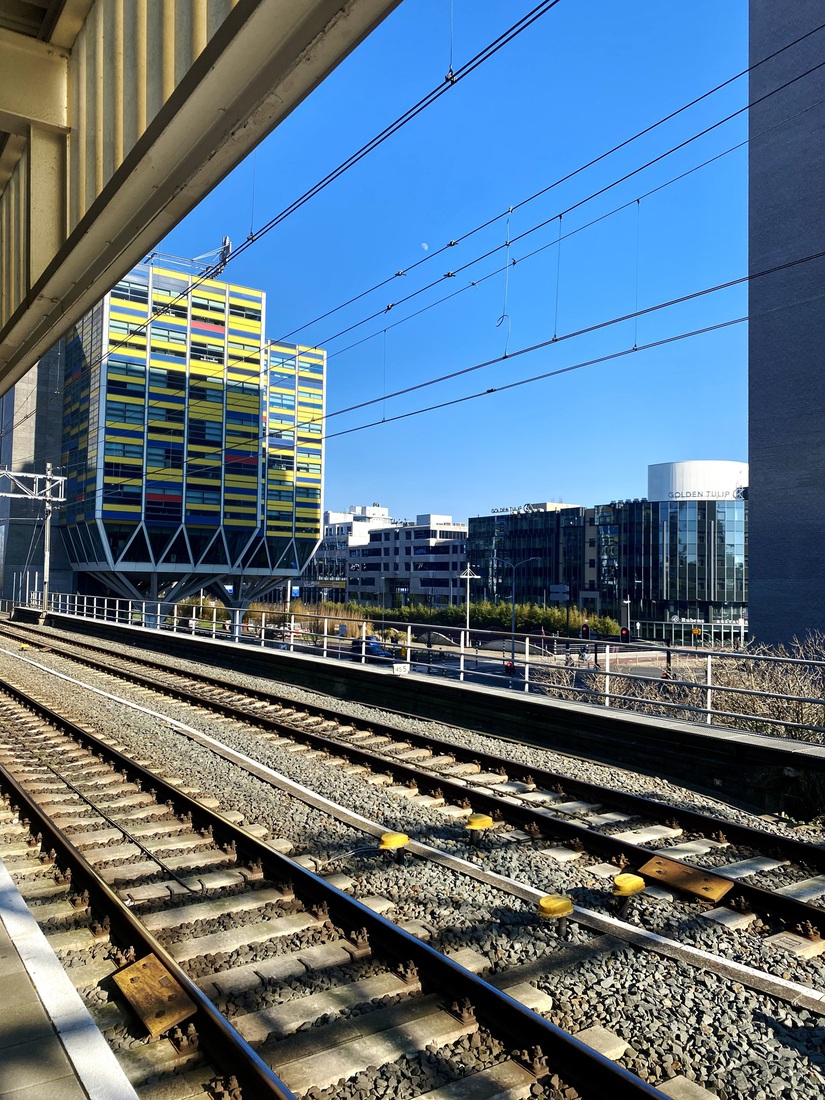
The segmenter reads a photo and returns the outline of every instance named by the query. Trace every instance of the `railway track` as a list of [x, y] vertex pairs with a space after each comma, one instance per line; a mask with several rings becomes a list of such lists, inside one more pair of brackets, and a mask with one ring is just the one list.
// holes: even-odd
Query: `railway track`
[[[162, 1042], [121, 1049], [134, 1024], [117, 997], [100, 1007], [118, 1052], [137, 1088], [173, 1069], [182, 1073], [182, 1097], [207, 1086], [215, 1097], [232, 1094], [234, 1076], [246, 1096], [318, 1095], [371, 1066], [426, 1060], [447, 1065], [452, 1082], [417, 1094], [439, 1098], [467, 1096], [573, 1096], [572, 1085], [582, 1097], [659, 1095], [655, 1090], [558, 1030], [533, 1011], [286, 857], [182, 789], [16, 691], [0, 710], [4, 733], [1, 759], [6, 806], [0, 818], [4, 861], [23, 884], [71, 972], [82, 985], [115, 982], [126, 992], [149, 960], [158, 960], [172, 1007], [153, 999], [142, 1024]], [[321, 982], [322, 989], [278, 1003], [271, 991], [312, 974], [311, 990], [322, 971], [335, 977]], [[508, 987], [540, 1006], [543, 997], [516, 981]], [[232, 1011], [233, 1027], [213, 1005], [213, 999]]]
[[[404, 756], [410, 753], [414, 754], [421, 749], [410, 743], [410, 732], [396, 729], [380, 728], [373, 723], [371, 732], [365, 729], [359, 729], [349, 718], [341, 723], [340, 716], [334, 735], [338, 740], [336, 744], [318, 746], [320, 742], [310, 741], [306, 735], [312, 730], [317, 738], [321, 718], [325, 721], [330, 717], [318, 713], [318, 709], [304, 717], [300, 718], [297, 727], [277, 729], [267, 723], [272, 719], [266, 719], [265, 709], [273, 704], [269, 695], [250, 699], [246, 689], [228, 688], [226, 684], [219, 682], [217, 687], [213, 684], [209, 690], [231, 691], [234, 697], [231, 701], [223, 700], [223, 705], [229, 708], [222, 713], [214, 710], [222, 736], [231, 734], [243, 725], [247, 729], [246, 746], [257, 744], [260, 748], [251, 755], [264, 758], [267, 746], [278, 745], [282, 755], [295, 762], [302, 761], [305, 771], [314, 761], [319, 771], [329, 776], [332, 771], [341, 774], [345, 770], [362, 778], [366, 789], [388, 791], [386, 802], [392, 809], [393, 816], [397, 812], [403, 828], [404, 813], [407, 808], [419, 805], [429, 800], [435, 804], [441, 800], [432, 795], [422, 795], [418, 786], [413, 799], [402, 795], [403, 787], [392, 779], [400, 778], [400, 772], [388, 777], [382, 773], [388, 769], [387, 762], [378, 754], [387, 752]], [[548, 847], [555, 835], [548, 832], [537, 840], [530, 840], [523, 830], [521, 839], [514, 837], [516, 831], [505, 825], [484, 835], [492, 839], [478, 848], [467, 843], [468, 834], [463, 830], [463, 823], [469, 809], [454, 803], [440, 809], [436, 804], [434, 812], [445, 815], [441, 818], [441, 828], [431, 829], [431, 839], [440, 846], [440, 850], [456, 852], [460, 858], [457, 862], [465, 861], [468, 871], [479, 875], [479, 882], [490, 878], [486, 868], [498, 866], [505, 874], [507, 854], [518, 850], [521, 862], [543, 863], [546, 867], [554, 858], [555, 847]], [[465, 762], [470, 770], [464, 776], [454, 776], [452, 780], [458, 789], [457, 798], [466, 800], [468, 791], [472, 792], [469, 797], [475, 809], [477, 792], [469, 781], [477, 775], [484, 781], [478, 785], [489, 791], [497, 785], [491, 784], [489, 778], [485, 780], [484, 761], [479, 761], [476, 753], [476, 762], [470, 761]], [[540, 795], [543, 788], [540, 784], [541, 775], [533, 768], [532, 784], [528, 782], [526, 773], [521, 780], [512, 778], [516, 773], [513, 761], [504, 761], [513, 774], [503, 777], [509, 785], [520, 784], [523, 789], [505, 794], [504, 803], [520, 795]], [[346, 743], [372, 742], [371, 748], [358, 750], [378, 757], [372, 764], [372, 771], [366, 771], [366, 762], [356, 763], [352, 758], [346, 766], [343, 759]], [[285, 724], [294, 721], [294, 705], [274, 704], [280, 707], [278, 720]], [[766, 923], [764, 934], [787, 926], [787, 921], [774, 919]], [[642, 922], [647, 924], [653, 910], [648, 903], [646, 894], [642, 904]], [[244, 695], [243, 706], [252, 713], [239, 714], [230, 709], [238, 705], [237, 693]], [[455, 767], [464, 770], [453, 754], [451, 762], [443, 761], [435, 767]], [[556, 1020], [561, 1019], [567, 1027], [566, 1017], [561, 1005], [557, 1005], [553, 1015]], [[249, 731], [250, 719], [257, 716], [258, 741]], [[575, 865], [573, 858], [576, 854], [569, 844], [565, 847], [572, 863], [560, 863], [562, 868]], [[563, 798], [571, 802], [569, 787], [564, 796], [555, 791], [549, 791], [557, 802]], [[601, 892], [601, 901], [609, 897], [609, 878]], [[176, 694], [177, 689], [168, 682], [163, 689], [168, 695]], [[433, 753], [433, 746], [430, 746], [428, 759], [431, 764], [433, 755], [448, 755], [443, 752]], [[203, 706], [201, 699], [188, 698], [190, 705]], [[625, 830], [628, 823], [613, 823], [613, 829]], [[802, 978], [805, 984], [817, 985], [817, 978]], [[689, 901], [688, 906], [692, 905], [694, 910], [706, 908], [698, 903]], [[724, 856], [731, 854], [729, 848], [715, 849]], [[789, 976], [802, 977], [798, 965]], [[113, 672], [110, 653], [106, 672]], [[731, 914], [738, 919], [744, 916], [731, 909]], [[678, 1067], [678, 1048], [672, 1064]], [[724, 827], [731, 833], [731, 822], [725, 822]], [[371, 784], [385, 782], [385, 787], [376, 787]], [[212, 699], [210, 706], [216, 707], [219, 700]], [[438, 773], [429, 770], [430, 780]], [[364, 867], [359, 863], [358, 871], [361, 876]], [[393, 739], [384, 740], [390, 732], [394, 735]], [[770, 836], [771, 843], [776, 843], [778, 837]], [[609, 875], [620, 869], [614, 865], [612, 873], [608, 868]], [[55, 646], [50, 638], [46, 648]], [[673, 844], [682, 842], [680, 838], [673, 838]], [[650, 856], [650, 849], [643, 849], [645, 855]], [[399, 737], [407, 738], [403, 744], [399, 743]], [[806, 852], [813, 846], [807, 845], [802, 848]], [[800, 867], [797, 879], [805, 872]], [[143, 687], [141, 694], [145, 691], [148, 697], [149, 690]], [[175, 671], [175, 677], [180, 678], [180, 671]], [[441, 776], [442, 783], [450, 778]], [[408, 830], [412, 836], [414, 830], [411, 826]], [[231, 1014], [233, 1006], [229, 1003], [228, 1008]], [[210, 741], [206, 737], [202, 743], [206, 744]], [[406, 788], [408, 796], [413, 788]], [[518, 843], [507, 843], [515, 838]], [[89, 648], [84, 640], [83, 649]], [[217, 751], [214, 745], [210, 745], [213, 751]], [[737, 854], [743, 854], [741, 846]], [[417, 848], [415, 842], [409, 847]], [[729, 837], [732, 845], [735, 838]], [[315, 755], [323, 751], [326, 755]], [[809, 1095], [803, 1091], [798, 1095]], [[524, 804], [530, 808], [530, 801]], [[404, 766], [409, 766], [409, 758]], [[532, 896], [525, 892], [522, 896]], [[696, 840], [694, 836], [687, 841]], [[311, 859], [306, 860], [312, 866]], [[534, 802], [532, 809], [537, 809]], [[571, 782], [565, 778], [565, 783]]]
[[[300, 708], [265, 691], [234, 685], [212, 675], [179, 670], [145, 657], [120, 658], [115, 671], [109, 650], [85, 643], [83, 648], [48, 641], [47, 649], [193, 706], [207, 707], [217, 714], [293, 739], [296, 743], [339, 755], [343, 762], [389, 776], [393, 785], [446, 801], [470, 814], [473, 810], [523, 830], [537, 842], [546, 840], [562, 861], [588, 851], [623, 869], [639, 873], [651, 884], [664, 883], [687, 897], [720, 901], [734, 912], [769, 918], [768, 929], [774, 933], [790, 930], [816, 942], [825, 931], [825, 848], [771, 832], [598, 785], [575, 780], [545, 769], [521, 766], [503, 756], [465, 748], [453, 742], [376, 721], [361, 726], [331, 706]], [[777, 878], [776, 886], [761, 886], [744, 880], [761, 874]], [[35, 643], [36, 633], [14, 628], [14, 635]]]

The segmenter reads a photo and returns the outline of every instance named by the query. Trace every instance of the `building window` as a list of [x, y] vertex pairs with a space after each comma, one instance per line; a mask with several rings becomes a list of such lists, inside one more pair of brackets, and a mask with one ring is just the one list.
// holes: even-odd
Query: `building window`
[[107, 401], [106, 410], [107, 421], [136, 424], [143, 424], [144, 420], [144, 409], [143, 404], [135, 404], [111, 401]]
[[123, 299], [144, 304], [148, 303], [148, 285], [129, 282], [121, 282], [116, 285], [112, 292], [113, 296]]

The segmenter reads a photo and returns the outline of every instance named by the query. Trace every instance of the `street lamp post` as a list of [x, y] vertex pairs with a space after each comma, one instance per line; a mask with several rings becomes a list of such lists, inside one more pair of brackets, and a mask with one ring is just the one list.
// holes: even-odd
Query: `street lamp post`
[[523, 565], [533, 561], [540, 562], [542, 558], [534, 556], [515, 563], [499, 558], [498, 561], [502, 564], [508, 566], [511, 570], [512, 587], [511, 590], [511, 652], [510, 671], [511, 677], [515, 670], [515, 640], [516, 618], [516, 605], [515, 601], [516, 585], [516, 569]]
[[480, 579], [480, 576], [474, 572], [469, 562], [459, 578], [466, 581], [466, 614], [465, 625], [467, 637], [467, 645], [469, 645], [470, 615], [470, 581], [476, 579]]
[[[463, 681], [465, 668], [465, 653], [469, 652], [470, 644], [470, 582], [474, 579], [480, 579], [479, 575], [474, 572], [468, 560], [466, 568], [459, 577], [466, 581], [466, 607], [465, 630], [464, 643], [461, 650], [459, 662], [460, 680]], [[478, 663], [476, 660], [476, 668]]]

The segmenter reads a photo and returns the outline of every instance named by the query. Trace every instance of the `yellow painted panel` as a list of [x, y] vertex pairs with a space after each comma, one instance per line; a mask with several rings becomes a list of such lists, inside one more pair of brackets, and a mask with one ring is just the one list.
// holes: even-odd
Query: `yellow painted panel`
[[[232, 329], [235, 333], [239, 332], [251, 337], [262, 338], [262, 326], [260, 321], [237, 317], [228, 314], [227, 319], [227, 330]], [[229, 339], [232, 339], [232, 334], [228, 330], [227, 334]]]
[[138, 397], [127, 394], [121, 395], [110, 395], [111, 399], [126, 404], [130, 404], [143, 406], [144, 402], [144, 398], [141, 396]]

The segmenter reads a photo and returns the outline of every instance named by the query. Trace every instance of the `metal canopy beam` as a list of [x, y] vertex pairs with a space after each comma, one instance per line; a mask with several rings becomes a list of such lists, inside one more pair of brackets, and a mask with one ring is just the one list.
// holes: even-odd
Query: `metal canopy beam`
[[[132, 267], [142, 259], [263, 137], [270, 133], [401, 0], [239, 0], [209, 40], [107, 180], [94, 190], [88, 210], [83, 200], [91, 187], [85, 164], [67, 164], [69, 210], [80, 201], [81, 216], [41, 273], [36, 267], [0, 333], [0, 394], [5, 392]], [[115, 74], [114, 87], [104, 91], [104, 103], [124, 88]], [[143, 64], [158, 65], [163, 58], [147, 58]], [[74, 135], [77, 119], [69, 119]]]
[[68, 52], [45, 43], [0, 29], [0, 130], [23, 135], [27, 133], [29, 125], [66, 131], [68, 126]]

